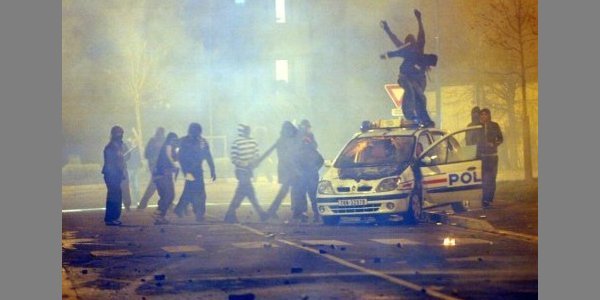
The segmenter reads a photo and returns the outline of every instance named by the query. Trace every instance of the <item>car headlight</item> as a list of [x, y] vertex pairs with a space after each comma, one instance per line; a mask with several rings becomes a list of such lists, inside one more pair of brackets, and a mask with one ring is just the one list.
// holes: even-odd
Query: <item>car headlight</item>
[[317, 189], [319, 194], [332, 194], [334, 193], [333, 188], [330, 181], [320, 181], [318, 185], [318, 189]]
[[398, 183], [398, 178], [396, 177], [392, 177], [394, 178], [387, 178], [381, 181], [379, 185], [377, 186], [376, 191], [379, 192], [386, 192], [391, 191], [397, 189], [398, 186], [397, 181]]

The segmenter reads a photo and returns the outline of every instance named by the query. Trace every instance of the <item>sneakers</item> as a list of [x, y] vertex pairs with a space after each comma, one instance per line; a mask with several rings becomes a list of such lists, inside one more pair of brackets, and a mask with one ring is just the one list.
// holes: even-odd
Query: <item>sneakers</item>
[[259, 215], [261, 222], [266, 222], [269, 218], [269, 214], [265, 212], [260, 212]]
[[424, 122], [419, 124], [419, 127], [422, 128], [434, 128], [435, 126], [435, 122], [431, 121], [427, 122]]
[[118, 220], [114, 220], [110, 221], [105, 221], [105, 225], [108, 226], [118, 226], [122, 225], [122, 222]]
[[235, 214], [229, 214], [225, 216], [224, 221], [224, 222], [232, 224], [236, 223], [240, 223], [239, 222]]
[[154, 224], [157, 225], [164, 225], [169, 224], [169, 222], [165, 217], [161, 216], [160, 216], [156, 218]]

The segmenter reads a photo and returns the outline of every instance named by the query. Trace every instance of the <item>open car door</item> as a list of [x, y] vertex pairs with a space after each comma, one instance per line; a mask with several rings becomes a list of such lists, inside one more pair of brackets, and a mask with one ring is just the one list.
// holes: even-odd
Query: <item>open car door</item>
[[481, 207], [482, 191], [482, 162], [477, 156], [477, 146], [475, 140], [479, 135], [482, 126], [474, 126], [454, 132], [444, 136], [425, 149], [418, 158], [417, 164], [418, 176], [421, 180], [421, 184], [424, 200], [432, 205], [451, 203], [454, 211], [463, 211], [467, 206], [476, 207]]

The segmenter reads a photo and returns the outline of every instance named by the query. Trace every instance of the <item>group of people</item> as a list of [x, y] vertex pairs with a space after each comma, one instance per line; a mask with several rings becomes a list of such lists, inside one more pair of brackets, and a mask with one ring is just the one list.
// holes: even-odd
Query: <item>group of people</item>
[[[261, 220], [278, 219], [277, 212], [284, 198], [290, 193], [292, 204], [292, 217], [300, 222], [308, 222], [307, 196], [311, 203], [314, 222], [320, 221], [316, 200], [316, 193], [319, 176], [318, 172], [325, 161], [317, 149], [317, 145], [309, 120], [302, 120], [298, 127], [287, 120], [283, 123], [279, 137], [275, 144], [259, 156], [258, 144], [251, 136], [251, 128], [244, 124], [238, 124], [238, 135], [231, 147], [230, 157], [235, 169], [238, 185], [225, 216], [224, 222], [237, 223], [236, 211], [247, 196]], [[137, 207], [141, 210], [146, 208], [151, 197], [157, 190], [159, 197], [158, 208], [154, 214], [156, 225], [169, 223], [166, 216], [175, 199], [175, 182], [180, 170], [185, 181], [183, 191], [178, 202], [172, 211], [179, 217], [183, 217], [191, 203], [196, 220], [200, 222], [204, 220], [206, 209], [206, 193], [203, 175], [203, 162], [207, 161], [212, 182], [216, 180], [216, 170], [208, 142], [202, 136], [202, 126], [197, 123], [190, 123], [187, 135], [181, 138], [172, 131], [165, 136], [165, 128], [159, 127], [146, 146], [144, 153], [152, 176], [148, 185]], [[127, 169], [127, 162], [131, 157], [131, 153], [136, 147], [129, 148], [123, 141], [124, 129], [115, 125], [111, 130], [109, 143], [104, 148], [104, 163], [102, 171], [107, 188], [106, 209], [104, 220], [106, 225], [111, 226], [121, 225], [120, 217], [122, 204], [128, 209], [130, 203], [124, 203], [123, 193], [129, 193], [128, 181], [130, 176]], [[252, 184], [253, 170], [276, 149], [278, 158], [278, 179], [281, 186], [277, 195], [267, 211], [263, 210], [258, 201]]]
[[[437, 55], [424, 53], [425, 41], [425, 34], [420, 11], [415, 9], [414, 14], [418, 22], [418, 33], [416, 38], [411, 34], [407, 34], [403, 42], [391, 30], [385, 20], [379, 23], [397, 49], [380, 55], [381, 60], [393, 57], [402, 57], [403, 60], [399, 68], [398, 84], [404, 89], [401, 108], [405, 119], [414, 123], [421, 127], [435, 127], [435, 122], [432, 121], [427, 112], [425, 91], [427, 80], [427, 72], [433, 66], [437, 66]], [[472, 122], [467, 126], [482, 125], [483, 127], [480, 133], [475, 136], [468, 137], [468, 143], [477, 144], [477, 156], [482, 160], [483, 176], [483, 196], [482, 201], [483, 207], [490, 207], [494, 197], [498, 167], [498, 160], [497, 147], [504, 141], [499, 125], [491, 120], [491, 111], [486, 108], [482, 109], [475, 107], [472, 112]]]

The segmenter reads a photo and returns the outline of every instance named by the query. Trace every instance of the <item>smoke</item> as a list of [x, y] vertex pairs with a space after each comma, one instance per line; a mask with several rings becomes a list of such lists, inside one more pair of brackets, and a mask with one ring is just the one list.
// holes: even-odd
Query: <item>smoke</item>
[[[239, 121], [258, 129], [267, 144], [275, 140], [284, 121], [310, 120], [321, 151], [327, 159], [332, 159], [358, 129], [362, 121], [389, 117], [392, 104], [383, 87], [386, 83], [396, 83], [400, 59], [380, 60], [378, 55], [394, 48], [378, 23], [385, 19], [400, 38], [418, 31], [413, 9], [420, 7], [427, 35], [426, 52], [440, 52], [440, 65], [430, 73], [428, 109], [435, 115], [435, 78], [442, 87], [442, 123], [453, 129], [468, 118], [471, 106], [475, 104], [475, 94], [470, 91], [477, 75], [467, 72], [471, 66], [463, 52], [475, 43], [466, 21], [475, 17], [467, 8], [477, 1], [463, 0], [436, 6], [434, 1], [364, 1], [328, 0], [286, 1], [286, 23], [275, 23], [275, 1], [179, 0], [72, 0], [63, 2], [62, 37], [63, 41], [62, 70], [63, 87], [62, 116], [65, 153], [79, 155], [83, 161], [101, 162], [101, 148], [108, 140], [108, 131], [117, 123], [126, 129], [125, 138], [133, 134], [132, 129], [140, 127], [144, 144], [159, 125], [184, 136], [189, 122], [198, 122], [204, 126], [204, 135], [231, 141]], [[276, 60], [287, 60], [287, 81], [276, 81]], [[506, 129], [505, 114], [497, 113], [498, 119]], [[465, 86], [462, 92], [456, 92], [456, 86]]]

